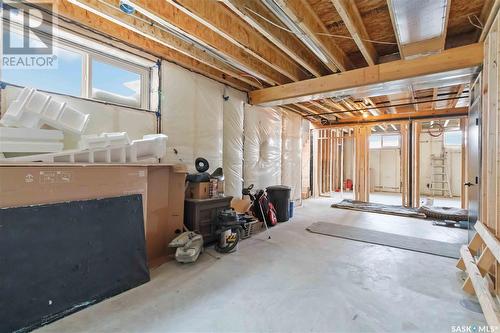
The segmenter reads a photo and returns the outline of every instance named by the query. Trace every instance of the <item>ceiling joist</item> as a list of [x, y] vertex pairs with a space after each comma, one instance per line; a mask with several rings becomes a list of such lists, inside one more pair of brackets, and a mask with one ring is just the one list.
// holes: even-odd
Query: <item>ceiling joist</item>
[[331, 0], [341, 18], [349, 31], [354, 41], [363, 55], [368, 65], [375, 65], [378, 61], [378, 57], [377, 52], [372, 43], [368, 41], [370, 37], [369, 36], [355, 2], [351, 0]]
[[321, 59], [332, 72], [343, 71], [354, 67], [353, 66], [350, 60], [341, 48], [337, 45], [332, 37], [328, 36], [329, 32], [322, 22], [311, 7], [306, 1], [298, 0], [274, 0], [285, 14], [305, 33], [310, 40], [321, 49], [319, 56], [323, 55], [327, 59]]
[[[243, 50], [266, 65], [285, 76], [292, 81], [299, 81], [310, 77], [311, 76], [279, 49], [269, 42], [262, 36], [245, 23], [237, 19], [237, 16], [219, 2], [215, 1], [183, 0], [165, 0], [171, 5], [205, 26], [235, 46]], [[158, 5], [159, 1], [140, 1], [143, 3], [156, 3], [157, 11], [166, 7], [166, 5]]]
[[161, 35], [157, 37], [150, 35], [155, 28], [143, 25], [130, 19], [127, 21], [118, 20], [107, 14], [104, 9], [101, 10], [90, 5], [86, 6], [77, 6], [67, 1], [58, 1], [57, 13], [61, 16], [84, 25], [91, 29], [95, 30], [139, 48], [147, 51], [157, 56], [185, 67], [218, 81], [223, 82], [239, 90], [248, 91], [254, 88], [263, 87], [254, 80], [241, 77], [239, 73], [236, 72], [216, 59], [205, 53], [196, 51], [193, 46], [174, 39], [170, 36], [166, 36], [165, 40], [161, 39]]
[[259, 33], [266, 38], [278, 48], [299, 64], [315, 77], [325, 75], [330, 73], [320, 61], [308, 50], [301, 43], [293, 34], [278, 27], [272, 23], [279, 23], [278, 19], [268, 11], [268, 9], [259, 1], [233, 0], [221, 0], [225, 5]]

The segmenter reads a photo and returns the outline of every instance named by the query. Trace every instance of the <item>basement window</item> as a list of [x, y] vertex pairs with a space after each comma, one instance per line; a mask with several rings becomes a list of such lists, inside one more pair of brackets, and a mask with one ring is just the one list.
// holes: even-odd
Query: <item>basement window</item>
[[396, 148], [400, 147], [400, 139], [399, 135], [371, 135], [369, 138], [369, 148], [372, 149], [392, 148]]
[[400, 146], [400, 139], [399, 135], [384, 135], [386, 136], [382, 136], [382, 147], [387, 148], [396, 148]]
[[29, 68], [20, 69], [2, 68], [1, 80], [16, 85], [33, 87], [39, 89], [52, 92], [74, 96], [82, 96], [82, 74], [83, 56], [81, 53], [68, 50], [63, 48], [58, 47], [53, 49], [58, 59], [58, 64], [57, 68], [49, 69], [27, 69]]
[[91, 84], [92, 98], [99, 100], [136, 107], [141, 107], [142, 92], [143, 88], [141, 83], [143, 79], [140, 73], [126, 68], [120, 67], [109, 62], [92, 59], [91, 68], [91, 73], [92, 80]]
[[[0, 80], [8, 84], [26, 87], [32, 87], [46, 92], [97, 100], [124, 106], [150, 110], [157, 108], [158, 74], [159, 69], [156, 63], [156, 58], [145, 54], [140, 56], [69, 31], [60, 27], [54, 31], [46, 32], [51, 27], [47, 24], [43, 24], [36, 28], [37, 34], [29, 34], [29, 45], [44, 44], [52, 43], [53, 53], [57, 60], [56, 66], [49, 68], [0, 68]], [[14, 24], [8, 30], [4, 30], [2, 36], [4, 41], [8, 33], [11, 39], [11, 45], [18, 47], [23, 45], [23, 26]]]
[[450, 148], [456, 148], [461, 147], [462, 143], [462, 131], [446, 131], [448, 132], [444, 132], [443, 143], [444, 141], [444, 146]]
[[372, 149], [378, 149], [382, 148], [382, 136], [378, 135], [371, 135], [369, 138], [369, 148]]
[[[34, 69], [29, 67], [9, 68], [1, 68], [1, 80], [13, 84], [23, 86], [28, 86], [43, 90], [64, 94], [75, 96], [82, 96], [82, 68], [84, 61], [84, 53], [69, 48], [62, 45], [53, 46], [53, 53], [57, 58], [57, 67], [48, 69]], [[18, 47], [23, 45], [23, 38], [16, 29], [10, 29], [11, 44]], [[40, 46], [44, 44], [39, 40], [30, 39], [30, 45]], [[4, 41], [8, 32], [4, 30], [3, 35]]]

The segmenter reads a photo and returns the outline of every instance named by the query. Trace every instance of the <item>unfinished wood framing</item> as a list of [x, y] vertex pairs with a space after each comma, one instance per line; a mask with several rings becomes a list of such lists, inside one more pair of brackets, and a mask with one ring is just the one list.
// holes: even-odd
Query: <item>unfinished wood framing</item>
[[[500, 204], [500, 174], [498, 169], [500, 164], [500, 142], [498, 138], [500, 131], [500, 118], [498, 108], [499, 97], [498, 92], [499, 69], [498, 64], [500, 24], [497, 16], [492, 25], [488, 34], [485, 38], [484, 49], [484, 62], [482, 76], [482, 86], [481, 137], [481, 149], [482, 155], [481, 159], [480, 194], [480, 219], [476, 222], [474, 227], [477, 232], [467, 247], [463, 247], [461, 253], [462, 257], [456, 267], [467, 271], [467, 278], [463, 286], [465, 291], [473, 293], [477, 296], [484, 314], [489, 325], [498, 327], [500, 323], [497, 300], [500, 293], [500, 214], [499, 210]], [[465, 128], [465, 122], [460, 126]]]
[[437, 73], [473, 67], [483, 64], [483, 43], [478, 43], [444, 51], [440, 53], [408, 60], [400, 60], [335, 74], [324, 76], [320, 78], [312, 79], [254, 91], [249, 93], [251, 104], [267, 105], [280, 101], [291, 101], [298, 98], [304, 101], [309, 99], [314, 100], [314, 95], [352, 88], [365, 86]]

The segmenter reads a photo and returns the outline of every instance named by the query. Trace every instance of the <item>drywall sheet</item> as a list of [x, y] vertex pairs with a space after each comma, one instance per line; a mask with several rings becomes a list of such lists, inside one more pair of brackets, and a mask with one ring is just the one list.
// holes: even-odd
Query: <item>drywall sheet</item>
[[238, 198], [242, 196], [243, 174], [243, 131], [244, 109], [244, 102], [246, 98], [246, 94], [233, 89], [227, 88], [225, 92], [225, 98], [223, 106], [223, 167], [225, 179], [225, 194]]
[[301, 130], [302, 120], [301, 116], [293, 112], [284, 110], [282, 114], [282, 150], [281, 173], [281, 178], [282, 184], [291, 187], [291, 195], [290, 199], [294, 201], [298, 204], [301, 200], [301, 171], [302, 134]]
[[267, 107], [252, 106], [245, 103], [244, 136], [244, 182], [245, 186], [252, 184], [258, 189], [265, 188], [269, 186], [281, 184], [281, 142], [282, 122], [280, 110]]
[[0, 332], [11, 332], [23, 329], [28, 331], [149, 281], [149, 273], [146, 263], [146, 255], [141, 194], [120, 197], [13, 208], [0, 209], [0, 220], [2, 224], [0, 235], [0, 279]]
[[162, 97], [161, 101], [162, 123], [162, 132], [169, 137], [168, 143], [167, 156], [162, 162], [171, 163], [183, 163], [187, 165], [190, 172], [194, 172], [194, 160], [198, 157], [205, 157], [210, 163], [210, 172], [222, 166], [223, 118], [223, 85], [197, 74], [184, 69], [168, 62], [162, 62]]
[[[102, 103], [73, 97], [54, 94], [50, 94], [56, 101], [65, 102], [81, 112], [90, 115], [89, 123], [84, 134], [98, 134], [104, 132], [117, 132], [126, 131], [131, 139], [140, 139], [147, 134], [153, 134], [157, 132], [157, 122], [155, 113], [135, 110], [130, 108], [111, 105], [107, 105]], [[17, 97], [21, 90], [21, 88], [9, 86], [1, 92], [2, 96], [1, 101], [1, 109], [2, 113]], [[64, 141], [65, 149], [72, 149], [77, 147], [78, 137], [69, 134], [65, 134]]]

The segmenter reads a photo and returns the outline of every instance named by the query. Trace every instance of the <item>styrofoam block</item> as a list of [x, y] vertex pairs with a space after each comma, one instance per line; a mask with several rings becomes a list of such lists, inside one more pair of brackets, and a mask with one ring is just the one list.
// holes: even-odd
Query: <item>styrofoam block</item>
[[14, 100], [8, 108], [8, 110], [4, 117], [10, 118], [9, 119], [9, 120], [14, 121], [19, 120], [22, 116], [25, 105], [29, 99], [33, 92], [33, 89], [28, 88], [24, 88], [18, 96], [16, 100]]
[[160, 159], [166, 155], [166, 150], [167, 136], [163, 134], [152, 134], [150, 135], [144, 135], [143, 139], [137, 140], [133, 140], [127, 153], [127, 161], [135, 163], [143, 160], [156, 159]]
[[126, 147], [124, 146], [122, 147], [110, 147], [110, 163], [125, 163], [126, 161]]
[[31, 88], [24, 88], [21, 92], [18, 97], [9, 107], [0, 121], [1, 125], [11, 126], [33, 128], [38, 128], [45, 124], [64, 131], [79, 135], [83, 133], [88, 123], [89, 115], [82, 113], [64, 103], [53, 100], [51, 96], [37, 91]]
[[60, 142], [54, 142], [46, 141], [48, 142], [26, 141], [12, 141], [0, 140], [0, 152], [9, 153], [29, 153], [52, 152], [59, 152], [63, 150], [64, 145]]
[[114, 132], [112, 133], [103, 133], [99, 135], [88, 135], [82, 136], [79, 145], [79, 149], [98, 148], [102, 148], [110, 146], [120, 146], [127, 145], [131, 142], [126, 132]]
[[[82, 134], [86, 127], [88, 122], [89, 116], [88, 114], [84, 114], [73, 108], [65, 104], [57, 118], [42, 117], [43, 120], [47, 122], [47, 124], [56, 128], [77, 134]], [[44, 116], [48, 114], [43, 113]]]
[[64, 137], [63, 132], [59, 130], [39, 129], [23, 128], [0, 127], [0, 140], [13, 141], [13, 140], [20, 141], [62, 141]]
[[[77, 163], [123, 163], [130, 162], [155, 163], [166, 154], [166, 146], [167, 136], [162, 134], [156, 134], [152, 135], [145, 135], [141, 140], [135, 140], [130, 144], [126, 144], [119, 146], [110, 146], [102, 148], [80, 149], [63, 151], [56, 153], [41, 154], [17, 157], [5, 158], [0, 161], [5, 162], [39, 162], [52, 163], [56, 162]], [[121, 137], [117, 135], [116, 138]]]
[[0, 152], [19, 153], [37, 153], [58, 152], [62, 151], [64, 145], [62, 144], [63, 132], [56, 130], [35, 129], [27, 128], [16, 128], [0, 127]]

